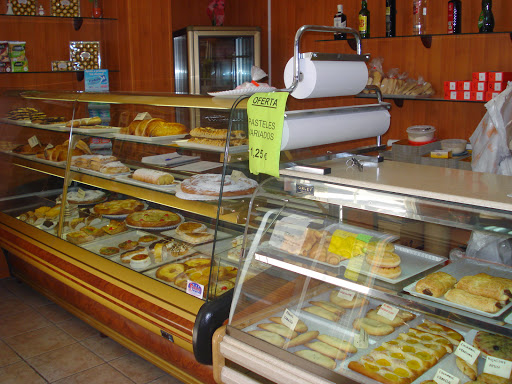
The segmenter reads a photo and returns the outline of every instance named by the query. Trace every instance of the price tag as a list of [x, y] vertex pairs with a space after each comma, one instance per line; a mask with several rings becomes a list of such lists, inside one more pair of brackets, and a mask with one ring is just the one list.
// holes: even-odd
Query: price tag
[[377, 313], [379, 315], [391, 321], [393, 321], [399, 312], [399, 309], [390, 305], [386, 303], [383, 303]]
[[241, 172], [236, 170], [233, 170], [231, 174], [231, 180], [236, 182], [242, 178], [243, 176], [245, 179], [245, 175]]
[[134, 119], [134, 121], [145, 120], [150, 120], [152, 118], [150, 114], [147, 112], [141, 112], [143, 113], [138, 113]]
[[37, 137], [37, 136], [33, 135], [35, 136], [32, 136], [32, 137], [28, 139], [28, 142], [31, 147], [32, 148], [38, 145], [40, 145], [40, 143]]
[[84, 199], [86, 195], [86, 193], [83, 189], [79, 188], [77, 192], [77, 198], [80, 199]]
[[512, 361], [509, 361], [490, 356], [487, 356], [483, 372], [497, 376], [507, 379], [511, 378], [512, 366]]
[[455, 352], [455, 355], [459, 357], [465, 361], [470, 365], [473, 365], [480, 353], [480, 351], [476, 348], [469, 344], [463, 341], [461, 341], [458, 347]]
[[284, 313], [281, 318], [282, 324], [284, 325], [293, 331], [295, 328], [299, 320], [299, 318], [290, 311], [287, 309], [285, 309]]
[[460, 379], [441, 369], [438, 369], [433, 379], [436, 383], [441, 384], [458, 384], [460, 380]]
[[353, 281], [357, 281], [364, 262], [364, 258], [362, 257], [354, 257], [350, 259], [349, 260], [345, 272], [344, 277]]
[[190, 280], [187, 280], [186, 293], [201, 299], [203, 298], [204, 288], [204, 286]]
[[348, 301], [352, 301], [354, 298], [356, 293], [354, 291], [341, 287], [337, 295], [339, 297], [343, 299]]
[[356, 334], [354, 338], [354, 344], [356, 348], [360, 349], [364, 349], [368, 348], [369, 344], [369, 337], [367, 332], [362, 328], [360, 328], [360, 330], [359, 334]]
[[294, 214], [279, 220], [276, 224], [269, 242], [271, 246], [281, 249], [293, 254], [297, 254], [301, 251], [306, 235], [307, 228], [311, 221], [312, 220], [304, 216]]

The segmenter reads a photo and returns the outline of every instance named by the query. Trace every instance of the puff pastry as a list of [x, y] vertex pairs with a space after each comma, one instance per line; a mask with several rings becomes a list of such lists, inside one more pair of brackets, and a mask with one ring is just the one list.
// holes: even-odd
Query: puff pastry
[[430, 274], [418, 281], [415, 287], [416, 292], [435, 297], [441, 297], [450, 289], [454, 286], [457, 281], [456, 278], [444, 272], [437, 272]]
[[512, 295], [510, 289], [506, 283], [506, 279], [499, 279], [485, 273], [480, 273], [473, 276], [466, 276], [459, 280], [455, 286], [455, 287], [476, 295], [482, 296], [499, 301], [508, 301]]
[[502, 305], [499, 301], [489, 298], [473, 294], [461, 289], [454, 288], [448, 291], [444, 296], [446, 300], [462, 305], [479, 310], [490, 313], [495, 313], [499, 311], [502, 307]]

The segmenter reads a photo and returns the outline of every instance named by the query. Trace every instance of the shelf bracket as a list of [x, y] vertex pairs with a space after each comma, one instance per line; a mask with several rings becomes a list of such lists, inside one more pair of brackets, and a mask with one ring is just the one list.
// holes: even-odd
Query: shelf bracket
[[425, 48], [431, 48], [432, 42], [432, 36], [430, 35], [424, 35], [420, 36], [421, 41]]
[[354, 51], [358, 50], [357, 49], [357, 43], [356, 39], [347, 39], [347, 42], [350, 48]]
[[393, 99], [394, 104], [399, 108], [402, 108], [404, 103], [404, 99]]
[[509, 34], [510, 39], [512, 42], [512, 32], [510, 33]]
[[81, 27], [83, 23], [83, 18], [81, 17], [74, 17], [73, 20], [73, 26], [75, 30], [76, 31], [80, 30]]
[[80, 82], [84, 80], [84, 71], [77, 71], [76, 74], [76, 78], [78, 82]]

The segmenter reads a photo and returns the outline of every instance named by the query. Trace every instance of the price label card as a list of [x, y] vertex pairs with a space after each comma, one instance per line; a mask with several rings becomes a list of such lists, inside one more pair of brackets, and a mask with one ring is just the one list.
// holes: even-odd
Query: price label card
[[204, 286], [190, 280], [187, 280], [186, 293], [201, 299], [203, 298], [204, 288]]
[[272, 92], [268, 93], [257, 93], [251, 96], [247, 104], [249, 143], [249, 166], [250, 172], [256, 175], [260, 173], [268, 174], [272, 176], [279, 177], [279, 168], [285, 109], [288, 96], [288, 92]]
[[147, 112], [141, 112], [143, 113], [138, 113], [134, 119], [134, 121], [145, 120], [150, 120], [152, 118], [150, 114]]
[[483, 372], [497, 376], [507, 379], [511, 378], [512, 366], [512, 361], [505, 360], [490, 356], [487, 356]]
[[40, 145], [40, 143], [37, 137], [37, 136], [33, 135], [35, 136], [32, 136], [32, 137], [28, 139], [28, 142], [31, 147], [32, 148], [38, 145]]
[[354, 291], [341, 287], [337, 295], [339, 297], [343, 299], [348, 301], [352, 301], [354, 298], [356, 294]]
[[292, 330], [295, 330], [295, 328], [299, 320], [299, 318], [290, 311], [287, 309], [285, 309], [284, 313], [281, 318], [282, 323], [287, 327]]
[[369, 344], [369, 337], [367, 332], [362, 328], [361, 327], [359, 334], [354, 335], [354, 344], [356, 348], [360, 349], [364, 349], [368, 348]]
[[231, 174], [231, 180], [236, 182], [242, 178], [246, 178], [245, 177], [244, 173], [241, 172], [236, 170], [233, 170]]
[[269, 244], [273, 247], [284, 250], [289, 253], [296, 254], [300, 253], [305, 240], [307, 228], [311, 221], [308, 217], [293, 214], [278, 221], [275, 226], [270, 239]]
[[399, 312], [399, 309], [386, 303], [383, 303], [377, 313], [379, 315], [388, 319], [388, 320], [393, 321]]
[[458, 384], [460, 380], [460, 379], [441, 369], [438, 369], [433, 379], [436, 383], [441, 384]]
[[83, 189], [79, 188], [77, 192], [77, 198], [80, 199], [84, 199], [86, 195], [86, 193]]
[[469, 344], [463, 341], [461, 341], [455, 352], [455, 355], [459, 357], [465, 361], [470, 365], [473, 365], [476, 360], [480, 354], [480, 351], [476, 348]]
[[349, 258], [349, 262], [346, 268], [344, 275], [344, 277], [353, 281], [357, 281], [364, 262], [364, 258], [360, 257], [354, 257], [350, 259]]

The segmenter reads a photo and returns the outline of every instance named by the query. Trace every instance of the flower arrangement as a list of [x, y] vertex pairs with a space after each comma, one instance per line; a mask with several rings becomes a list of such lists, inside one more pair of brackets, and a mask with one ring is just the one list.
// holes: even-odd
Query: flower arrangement
[[213, 26], [222, 26], [224, 22], [224, 14], [225, 0], [211, 0], [209, 4], [207, 9], [207, 13], [209, 17], [211, 20]]

